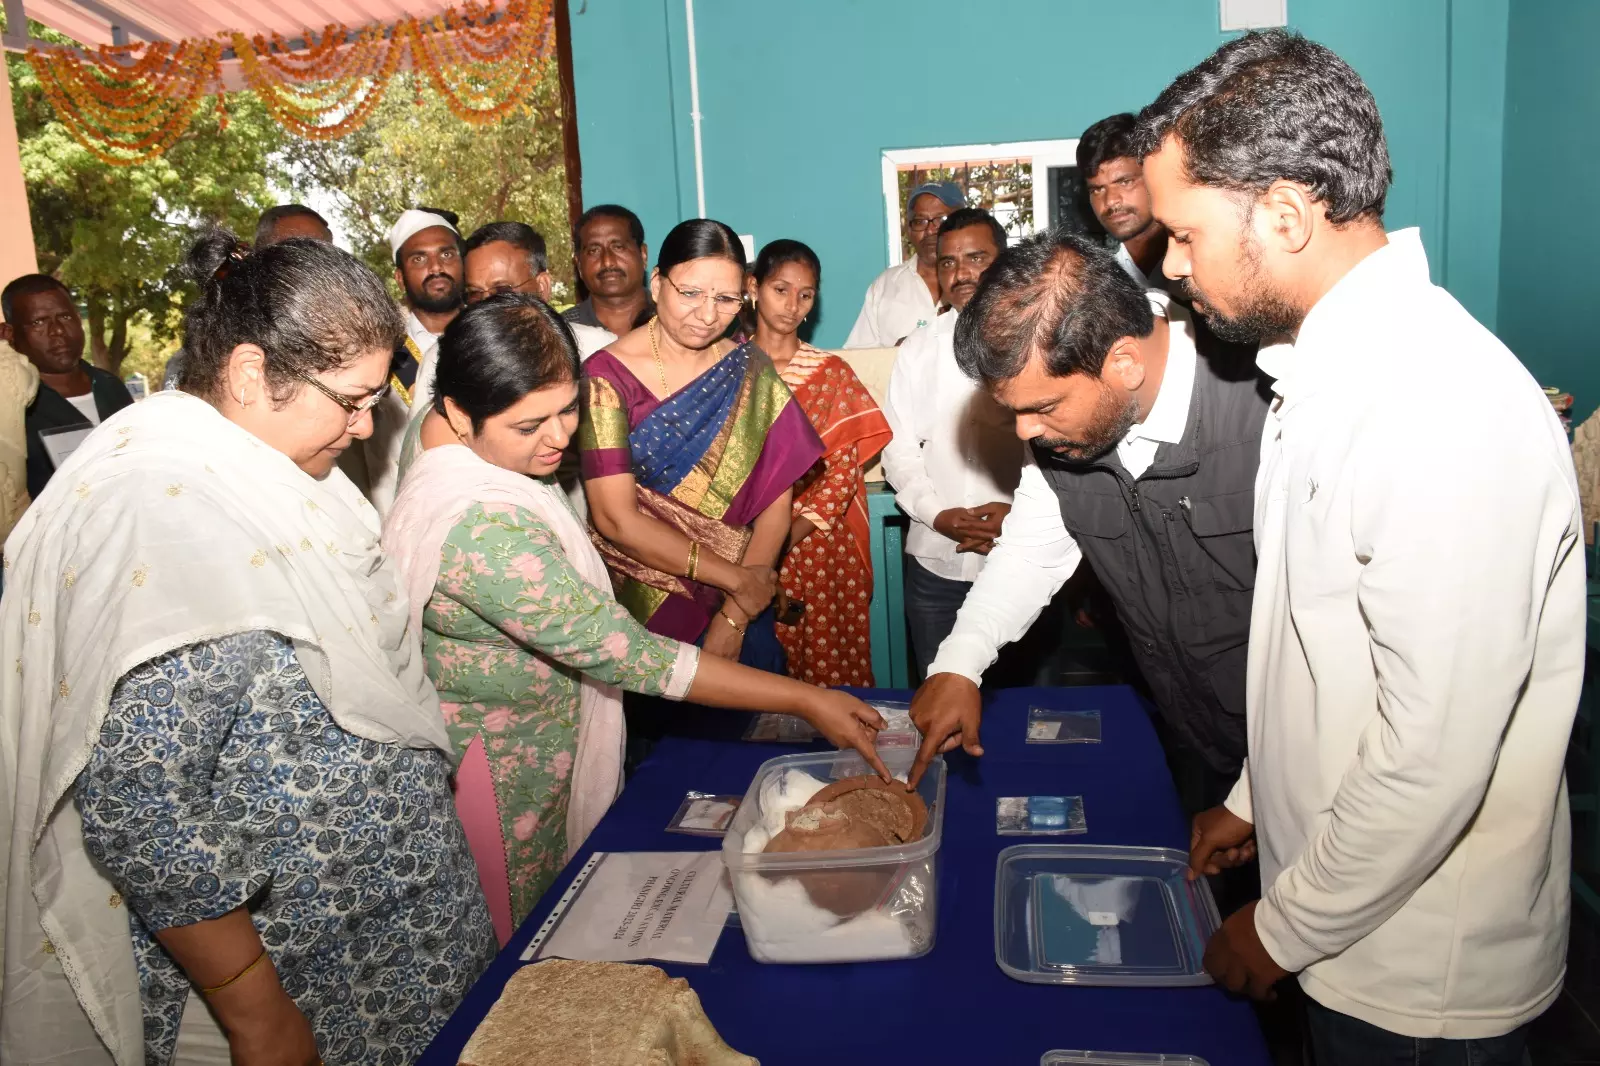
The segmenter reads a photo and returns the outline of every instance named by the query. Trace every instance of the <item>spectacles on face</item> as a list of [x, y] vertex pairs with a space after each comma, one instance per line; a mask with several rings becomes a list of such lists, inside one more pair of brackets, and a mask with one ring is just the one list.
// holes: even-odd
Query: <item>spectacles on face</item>
[[467, 287], [465, 291], [465, 299], [468, 304], [474, 304], [493, 296], [530, 291], [538, 278], [532, 278], [524, 282], [516, 284], [501, 283], [489, 288]]
[[727, 317], [737, 314], [743, 305], [743, 296], [727, 294], [712, 295], [704, 290], [681, 288], [663, 273], [661, 276], [677, 293], [685, 310], [698, 310], [704, 307], [708, 297], [712, 302], [718, 316]]
[[944, 221], [948, 213], [931, 216], [912, 216], [909, 220], [909, 229], [914, 233], [924, 232], [931, 227], [936, 227]]
[[361, 400], [357, 401], [333, 391], [308, 373], [296, 367], [290, 365], [285, 368], [293, 375], [339, 405], [348, 415], [348, 425], [353, 426], [362, 415], [372, 410], [390, 392], [390, 385], [386, 383]]

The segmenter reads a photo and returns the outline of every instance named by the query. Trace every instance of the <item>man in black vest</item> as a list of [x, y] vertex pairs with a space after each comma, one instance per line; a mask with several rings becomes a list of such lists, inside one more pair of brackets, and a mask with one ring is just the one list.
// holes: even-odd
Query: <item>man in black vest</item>
[[1086, 238], [1060, 233], [1036, 236], [1004, 252], [989, 269], [958, 324], [955, 346], [958, 363], [1015, 415], [1018, 436], [1033, 446], [1002, 533], [912, 704], [912, 717], [925, 736], [913, 779], [936, 753], [958, 746], [981, 756], [979, 680], [1002, 646], [1020, 636], [1084, 559], [1113, 599], [1157, 708], [1180, 796], [1191, 814], [1221, 801], [1235, 780], [1245, 753], [1245, 668], [1255, 564], [1252, 537], [1254, 484], [1268, 399], [1252, 365], [1203, 341], [1198, 351], [1190, 314], [1159, 291], [1143, 292], [1108, 251]]

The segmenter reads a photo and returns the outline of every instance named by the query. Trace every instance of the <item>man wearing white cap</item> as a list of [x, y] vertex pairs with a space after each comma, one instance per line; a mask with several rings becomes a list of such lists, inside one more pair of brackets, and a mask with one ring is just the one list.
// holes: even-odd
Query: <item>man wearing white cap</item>
[[387, 235], [396, 265], [395, 277], [404, 294], [406, 336], [396, 351], [392, 369], [390, 394], [375, 408], [373, 436], [346, 452], [340, 466], [364, 489], [379, 514], [386, 516], [398, 488], [398, 464], [405, 432], [412, 413], [431, 402], [434, 367], [439, 337], [463, 306], [464, 265], [456, 214], [435, 208], [421, 207], [402, 212]]

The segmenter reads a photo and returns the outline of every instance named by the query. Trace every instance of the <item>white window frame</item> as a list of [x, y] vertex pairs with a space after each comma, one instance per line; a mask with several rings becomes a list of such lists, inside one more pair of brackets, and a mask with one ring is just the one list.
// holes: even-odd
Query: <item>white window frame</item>
[[1028, 158], [1033, 171], [1033, 207], [1036, 226], [1048, 219], [1049, 181], [1040, 179], [1040, 172], [1051, 167], [1075, 165], [1079, 138], [895, 149], [883, 150], [881, 160], [883, 191], [886, 211], [888, 262], [891, 267], [902, 263], [902, 235], [904, 231], [904, 205], [900, 201], [898, 174], [904, 165], [938, 166], [974, 160]]

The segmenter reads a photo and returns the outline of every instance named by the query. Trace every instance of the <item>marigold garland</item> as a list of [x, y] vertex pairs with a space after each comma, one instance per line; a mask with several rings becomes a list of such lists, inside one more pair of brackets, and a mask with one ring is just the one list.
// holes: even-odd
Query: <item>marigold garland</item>
[[245, 84], [258, 95], [271, 117], [291, 132], [307, 139], [330, 140], [348, 135], [366, 122], [382, 100], [393, 77], [407, 59], [414, 72], [418, 104], [424, 81], [442, 97], [453, 114], [471, 125], [490, 126], [525, 104], [537, 87], [553, 45], [553, 0], [508, 0], [504, 3], [469, 0], [430, 19], [405, 18], [389, 26], [373, 25], [353, 34], [340, 24], [327, 25], [319, 36], [305, 30], [302, 47], [295, 49], [280, 35], [219, 34], [217, 39], [104, 46], [82, 53], [64, 49], [31, 49], [27, 56], [53, 109], [75, 139], [100, 160], [113, 165], [134, 165], [164, 154], [189, 127], [208, 92], [217, 94], [219, 123], [226, 127], [227, 114], [220, 67], [227, 47], [237, 57]]

